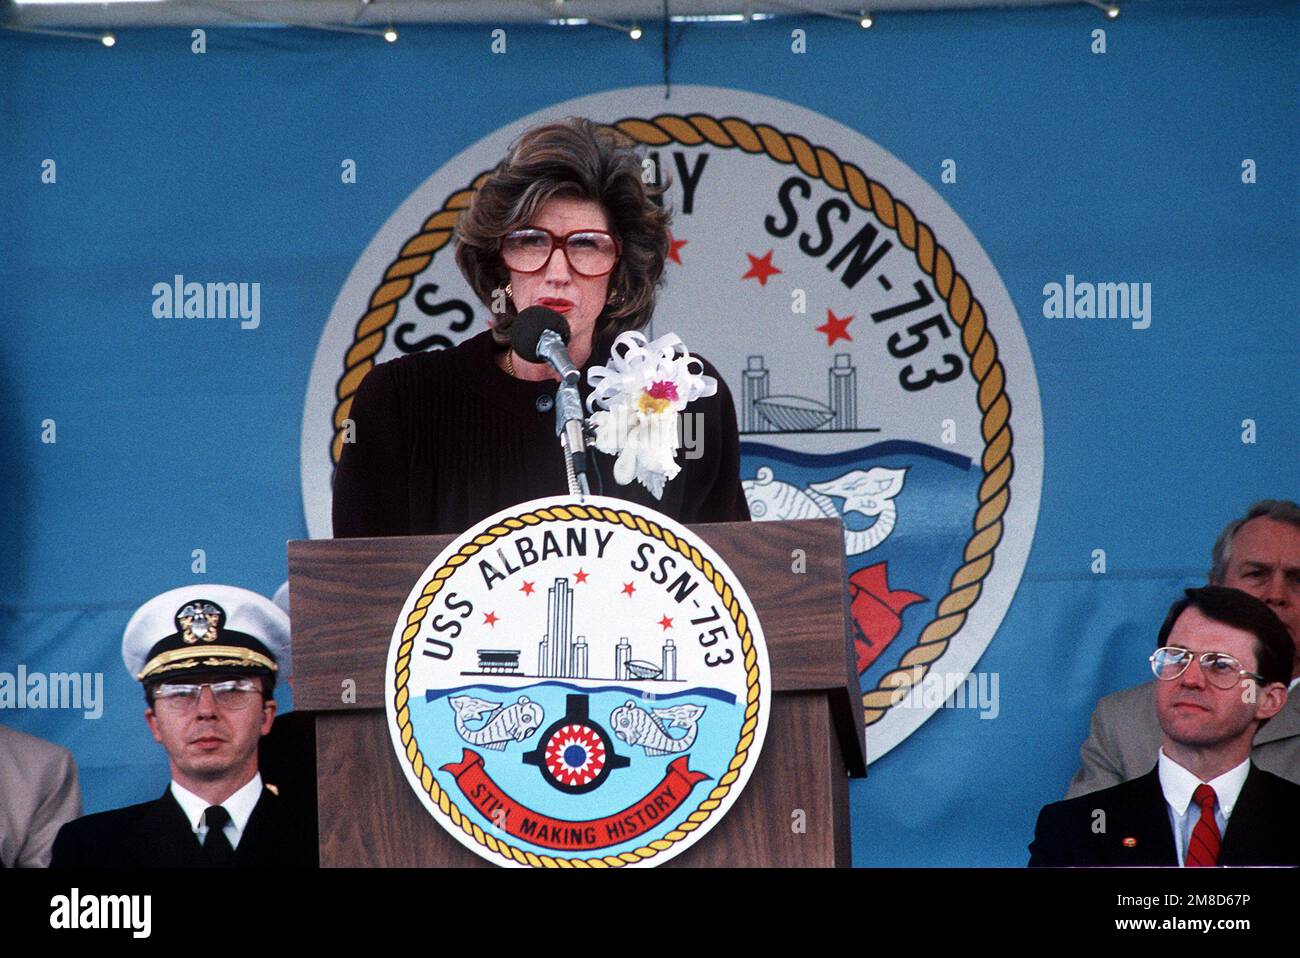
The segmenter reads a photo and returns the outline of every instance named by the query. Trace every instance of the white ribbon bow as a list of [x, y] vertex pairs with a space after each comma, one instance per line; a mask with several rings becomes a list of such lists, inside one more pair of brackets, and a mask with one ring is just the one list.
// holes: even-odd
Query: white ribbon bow
[[716, 378], [703, 374], [703, 362], [692, 356], [676, 334], [668, 333], [649, 343], [641, 332], [631, 331], [620, 334], [614, 341], [608, 366], [593, 366], [588, 372], [588, 382], [594, 389], [587, 402], [597, 450], [617, 456], [613, 477], [622, 486], [636, 479], [659, 500], [665, 484], [681, 471], [675, 457], [679, 445], [678, 413], [696, 399], [713, 395], [717, 390]]

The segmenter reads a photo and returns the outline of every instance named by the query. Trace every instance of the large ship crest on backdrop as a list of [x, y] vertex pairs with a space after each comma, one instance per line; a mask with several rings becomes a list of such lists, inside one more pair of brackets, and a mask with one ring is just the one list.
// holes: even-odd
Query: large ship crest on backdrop
[[[1017, 588], [1034, 535], [1042, 476], [1042, 424], [1036, 376], [1022, 327], [1000, 277], [977, 240], [933, 187], [881, 146], [839, 123], [792, 103], [734, 90], [675, 86], [668, 114], [658, 86], [618, 90], [564, 102], [503, 127], [451, 159], [408, 196], [368, 244], [335, 302], [315, 357], [305, 406], [301, 450], [304, 505], [311, 536], [329, 536], [331, 474], [347, 433], [351, 396], [372, 365], [408, 352], [447, 347], [485, 328], [488, 315], [455, 268], [451, 239], [456, 217], [517, 134], [537, 122], [580, 114], [618, 129], [643, 146], [650, 174], [671, 183], [667, 198], [674, 212], [672, 250], [651, 336], [673, 331], [722, 372], [735, 399], [742, 433], [742, 478], [756, 520], [827, 517], [843, 520], [869, 757], [874, 761], [915, 731], [934, 710], [902, 692], [923, 681], [948, 682], [971, 671], [998, 629]], [[927, 157], [937, 183], [943, 158]]]

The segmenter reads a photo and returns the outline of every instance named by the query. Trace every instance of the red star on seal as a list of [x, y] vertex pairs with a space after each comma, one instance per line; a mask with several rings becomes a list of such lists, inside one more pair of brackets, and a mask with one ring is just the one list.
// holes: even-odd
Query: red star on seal
[[769, 250], [763, 257], [756, 257], [752, 254], [746, 253], [750, 263], [750, 269], [740, 278], [757, 278], [762, 286], [766, 285], [767, 278], [782, 271], [772, 265], [773, 250]]
[[827, 346], [831, 345], [839, 339], [843, 339], [851, 342], [852, 338], [847, 331], [848, 324], [855, 318], [851, 315], [840, 318], [836, 317], [832, 310], [827, 309], [828, 317], [827, 322], [816, 328], [818, 332], [826, 333], [827, 337]]
[[671, 231], [669, 233], [670, 249], [666, 257], [678, 265], [682, 265], [682, 259], [680, 258], [679, 251], [689, 241], [675, 239]]
[[665, 614], [658, 623], [666, 630], [672, 627], [673, 620]]
[[631, 597], [635, 591], [635, 587], [632, 581], [624, 584], [622, 591], [622, 593], [627, 595]]
[[494, 626], [498, 619], [493, 612], [485, 613], [484, 624]]
[[534, 582], [524, 581], [524, 582], [520, 590], [526, 595], [532, 595], [534, 592]]
[[585, 583], [590, 574], [584, 572], [581, 568], [574, 576], [576, 583]]

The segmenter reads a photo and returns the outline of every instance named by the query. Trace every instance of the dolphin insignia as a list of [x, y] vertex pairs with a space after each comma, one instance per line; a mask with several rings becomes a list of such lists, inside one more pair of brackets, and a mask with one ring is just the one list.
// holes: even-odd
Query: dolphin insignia
[[[501, 704], [463, 695], [448, 698], [448, 703], [455, 713], [455, 727], [462, 739], [470, 744], [497, 751], [503, 750], [510, 741], [522, 742], [533, 734], [541, 725], [545, 716], [543, 708], [525, 696], [520, 696], [515, 703], [503, 709]], [[475, 729], [469, 729], [466, 723], [483, 719], [482, 725]]]
[[[692, 746], [698, 733], [698, 722], [707, 707], [688, 704], [646, 711], [630, 700], [622, 706], [614, 710], [610, 720], [615, 736], [627, 744], [641, 746], [647, 756], [661, 756], [684, 752]], [[686, 729], [686, 734], [680, 738], [671, 737], [667, 731], [673, 728]]]

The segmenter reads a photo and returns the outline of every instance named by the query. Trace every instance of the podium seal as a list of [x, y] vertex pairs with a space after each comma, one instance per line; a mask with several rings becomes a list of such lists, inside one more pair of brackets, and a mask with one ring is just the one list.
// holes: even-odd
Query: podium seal
[[430, 564], [411, 590], [395, 626], [386, 668], [386, 706], [391, 738], [406, 778], [434, 819], [465, 847], [498, 864], [529, 867], [655, 866], [684, 851], [706, 834], [734, 805], [758, 761], [770, 714], [771, 676], [762, 630], [744, 588], [717, 554], [693, 533], [658, 512], [612, 497], [537, 499], [500, 512], [463, 533]]

